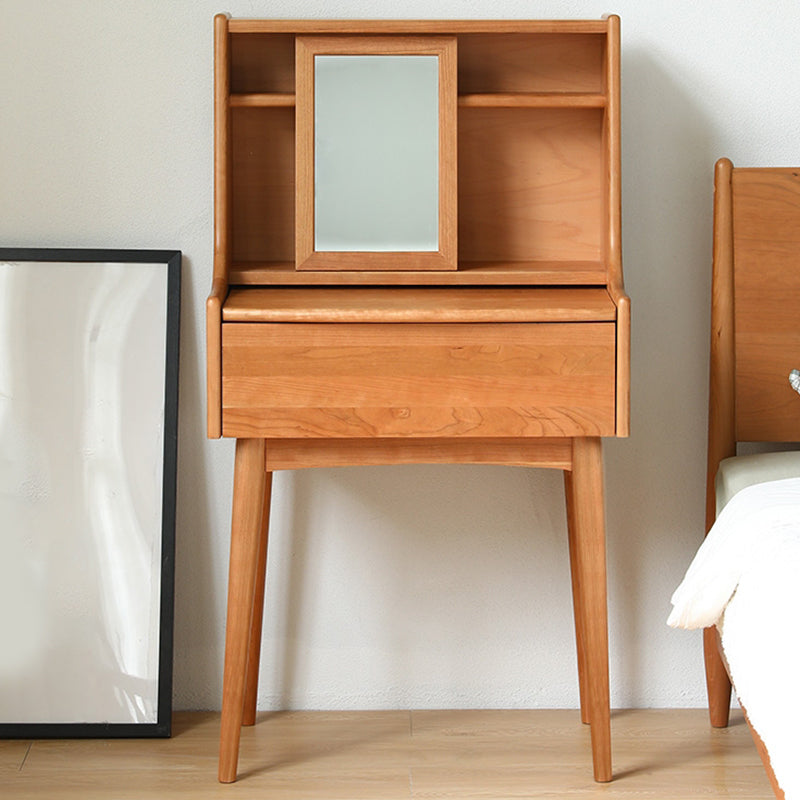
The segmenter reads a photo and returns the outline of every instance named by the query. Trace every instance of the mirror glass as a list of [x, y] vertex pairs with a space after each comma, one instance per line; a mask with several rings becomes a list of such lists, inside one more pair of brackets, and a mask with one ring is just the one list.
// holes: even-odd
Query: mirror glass
[[0, 263], [0, 532], [0, 724], [60, 723], [157, 723], [159, 712], [159, 690], [163, 488], [165, 425], [165, 359], [167, 327], [167, 272], [163, 263], [74, 263], [21, 261]]
[[438, 250], [439, 168], [439, 58], [434, 55], [316, 55], [314, 67], [315, 251], [434, 251]]

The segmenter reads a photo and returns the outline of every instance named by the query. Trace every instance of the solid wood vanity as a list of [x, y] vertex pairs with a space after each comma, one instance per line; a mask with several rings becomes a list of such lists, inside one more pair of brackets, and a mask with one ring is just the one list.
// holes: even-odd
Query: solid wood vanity
[[[623, 287], [620, 240], [619, 19], [613, 16], [601, 21], [287, 21], [240, 20], [215, 18], [215, 248], [213, 288], [207, 304], [208, 364], [208, 436], [237, 438], [219, 778], [226, 783], [236, 778], [240, 726], [254, 722], [265, 574], [271, 473], [277, 469], [399, 463], [482, 463], [555, 468], [564, 470], [582, 719], [590, 724], [595, 780], [611, 780], [604, 512], [601, 437], [628, 435], [630, 306]], [[327, 251], [314, 229], [327, 212], [313, 198], [322, 155], [315, 130], [314, 58], [351, 53], [369, 57], [418, 55], [438, 60], [437, 180], [433, 181], [434, 247]]]

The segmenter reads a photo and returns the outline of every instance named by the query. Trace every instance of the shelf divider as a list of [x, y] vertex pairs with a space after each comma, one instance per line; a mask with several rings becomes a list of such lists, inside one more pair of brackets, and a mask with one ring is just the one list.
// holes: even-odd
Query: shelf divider
[[[458, 107], [473, 108], [603, 108], [606, 104], [606, 96], [600, 93], [564, 92], [494, 92], [490, 93], [471, 93], [458, 95]], [[229, 102], [230, 108], [281, 108], [294, 107], [296, 102], [294, 93], [260, 92], [256, 93], [231, 93]]]
[[231, 108], [254, 108], [263, 107], [267, 108], [284, 107], [295, 107], [295, 97], [294, 93], [231, 93], [229, 100], [229, 104]]
[[526, 92], [510, 92], [508, 93], [472, 93], [459, 95], [458, 100], [459, 107], [473, 108], [603, 108], [606, 104], [605, 94], [599, 93], [559, 92], [530, 93]]

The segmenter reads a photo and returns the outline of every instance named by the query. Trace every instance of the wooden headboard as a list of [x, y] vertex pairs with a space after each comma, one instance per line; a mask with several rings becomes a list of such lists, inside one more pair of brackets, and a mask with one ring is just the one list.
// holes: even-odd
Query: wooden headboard
[[[726, 158], [717, 163], [715, 201], [714, 300], [712, 307], [712, 400], [711, 418], [720, 411], [732, 415], [733, 441], [778, 442], [800, 441], [800, 398], [788, 383], [789, 371], [800, 366], [800, 168], [735, 168]], [[721, 372], [718, 364], [716, 387], [714, 358], [729, 362]], [[732, 391], [732, 407], [727, 408], [720, 395]]]

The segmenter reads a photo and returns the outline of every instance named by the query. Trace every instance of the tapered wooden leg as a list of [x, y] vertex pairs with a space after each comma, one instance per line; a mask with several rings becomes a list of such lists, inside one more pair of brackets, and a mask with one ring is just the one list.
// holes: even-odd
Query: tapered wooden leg
[[728, 674], [719, 651], [717, 631], [715, 627], [704, 628], [704, 652], [710, 723], [715, 727], [727, 727], [729, 720], [730, 703], [732, 686]]
[[564, 471], [564, 477], [567, 523], [570, 560], [573, 606], [575, 625], [581, 720], [585, 725], [589, 723], [588, 693], [586, 685], [586, 678], [587, 670], [583, 627], [584, 607], [581, 582], [578, 577], [576, 553], [576, 536], [574, 520], [574, 499], [572, 483], [572, 475], [570, 471]]
[[265, 441], [258, 439], [237, 439], [235, 460], [226, 636], [220, 744], [219, 781], [227, 784], [236, 780], [240, 732], [243, 716], [247, 664], [256, 581], [262, 512], [266, 479], [265, 456]]
[[272, 472], [266, 472], [265, 488], [263, 500], [261, 528], [258, 555], [255, 592], [249, 644], [243, 718], [243, 725], [250, 726], [255, 724], [256, 716], [259, 671], [265, 595], [269, 524], [272, 478]]
[[610, 702], [608, 664], [608, 638], [602, 445], [600, 438], [578, 438], [573, 441], [573, 460], [571, 481], [572, 507], [572, 527], [574, 531], [573, 561], [574, 581], [580, 585], [578, 608], [582, 621], [578, 628], [583, 638], [585, 658], [584, 678], [591, 732], [591, 738], [595, 781], [606, 782], [611, 780]]

